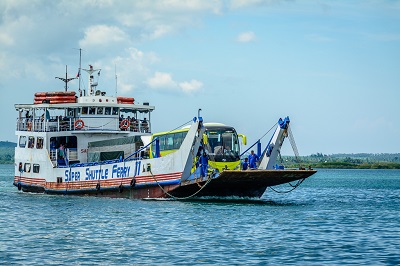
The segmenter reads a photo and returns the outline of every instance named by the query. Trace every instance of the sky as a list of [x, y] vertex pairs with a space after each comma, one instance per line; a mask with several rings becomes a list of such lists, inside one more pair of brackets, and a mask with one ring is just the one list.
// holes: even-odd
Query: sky
[[[213, 0], [162, 0], [158, 1], [70, 0], [51, 1], [41, 0], [0, 0], [0, 105], [2, 128], [0, 132], [0, 141], [16, 141], [15, 131], [17, 114], [14, 103], [33, 103], [34, 93], [40, 91], [64, 91], [64, 84], [54, 77], [64, 77], [68, 65], [68, 77], [75, 77], [79, 67], [79, 49], [82, 49], [82, 68], [88, 68], [89, 64], [101, 69], [98, 88], [110, 95], [131, 96], [138, 103], [148, 102], [156, 108], [151, 117], [153, 132], [171, 130], [195, 117], [199, 108], [205, 122], [218, 122], [234, 126], [238, 132], [246, 135], [250, 145], [261, 138], [282, 117], [290, 116], [292, 132], [300, 155], [348, 153], [399, 153], [400, 147], [400, 1], [386, 0], [343, 1]], [[282, 155], [294, 155], [290, 144], [287, 140], [282, 151]], [[78, 81], [69, 82], [69, 90], [78, 90]], [[260, 140], [264, 146], [270, 139], [268, 134]], [[82, 84], [88, 84], [84, 73]]]

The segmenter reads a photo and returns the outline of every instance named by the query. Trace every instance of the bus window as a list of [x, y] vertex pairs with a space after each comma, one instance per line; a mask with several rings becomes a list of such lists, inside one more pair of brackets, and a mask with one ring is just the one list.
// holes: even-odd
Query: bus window
[[[166, 145], [165, 140], [166, 142], [166, 137], [164, 136], [159, 136], [160, 151], [166, 150]], [[154, 145], [154, 149], [155, 151], [155, 147]]]
[[[186, 137], [187, 131], [183, 131], [185, 132], [167, 133], [163, 135], [156, 136], [159, 140], [160, 151], [162, 156], [175, 151], [179, 149], [180, 148], [185, 137]], [[153, 155], [156, 149], [156, 144], [154, 141], [151, 148], [153, 153]]]
[[24, 148], [26, 147], [26, 136], [20, 136], [19, 145], [19, 147]]
[[174, 136], [174, 147], [172, 148], [176, 149], [179, 149], [187, 133], [188, 132], [178, 132], [180, 133], [175, 133]]
[[236, 133], [233, 128], [215, 128], [211, 129], [208, 129], [206, 133], [208, 140], [208, 144], [206, 144], [206, 149], [210, 151], [211, 160], [213, 160], [216, 162], [234, 162], [239, 160], [240, 148], [238, 144], [238, 138]]
[[167, 137], [166, 135], [165, 150], [172, 150], [173, 148], [173, 136], [169, 135]]

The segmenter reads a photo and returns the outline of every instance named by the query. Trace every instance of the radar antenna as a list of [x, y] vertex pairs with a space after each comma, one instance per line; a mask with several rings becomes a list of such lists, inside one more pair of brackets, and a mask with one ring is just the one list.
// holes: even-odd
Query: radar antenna
[[66, 71], [65, 78], [57, 77], [54, 78], [62, 80], [65, 84], [65, 92], [67, 92], [68, 86], [68, 82], [72, 81], [73, 80], [77, 78], [68, 78], [67, 69], [67, 64], [66, 66]]

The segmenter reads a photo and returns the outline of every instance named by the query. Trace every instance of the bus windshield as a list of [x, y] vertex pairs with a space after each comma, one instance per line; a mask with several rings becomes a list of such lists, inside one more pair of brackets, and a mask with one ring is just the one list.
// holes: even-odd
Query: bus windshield
[[240, 160], [239, 156], [240, 152], [238, 137], [236, 132], [234, 128], [230, 127], [207, 127], [206, 133], [208, 138], [208, 144], [206, 145], [206, 149], [209, 153], [209, 156], [212, 161], [219, 162], [234, 162]]

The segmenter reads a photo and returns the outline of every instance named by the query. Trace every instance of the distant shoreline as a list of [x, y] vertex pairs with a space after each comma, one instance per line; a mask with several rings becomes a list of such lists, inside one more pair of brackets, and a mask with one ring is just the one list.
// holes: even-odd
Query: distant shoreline
[[[385, 153], [373, 154], [366, 153], [348, 154], [337, 154], [327, 155], [320, 153], [319, 153], [308, 156], [301, 156], [297, 158], [294, 156], [281, 156], [282, 161], [277, 164], [282, 164], [287, 168], [297, 168], [302, 167], [307, 169], [309, 167], [317, 169], [400, 169], [400, 153], [392, 154]], [[14, 164], [14, 155], [16, 143], [5, 141], [0, 141], [0, 164]]]

